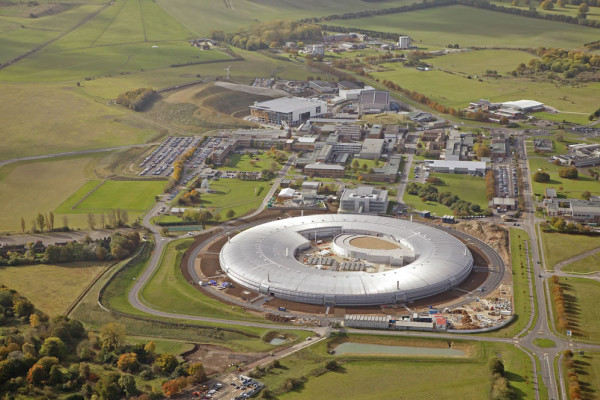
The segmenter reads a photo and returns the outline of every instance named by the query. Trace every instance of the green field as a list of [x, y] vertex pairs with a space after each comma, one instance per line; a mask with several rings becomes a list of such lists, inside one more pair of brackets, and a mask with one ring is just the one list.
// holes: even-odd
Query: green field
[[[560, 277], [559, 281], [564, 290], [565, 305], [569, 327], [572, 331], [574, 337], [585, 340], [600, 341], [600, 321], [597, 317], [596, 305], [600, 298], [600, 283], [590, 279], [582, 278], [568, 278]], [[554, 314], [553, 312], [555, 326], [558, 326], [557, 321], [557, 314], [553, 301]]]
[[118, 146], [144, 143], [156, 136], [152, 126], [129, 115], [127, 111], [119, 107], [108, 107], [82, 94], [74, 87], [62, 87], [57, 85], [11, 84], [0, 84], [0, 118], [3, 122], [3, 142], [0, 148], [0, 161], [19, 157], [67, 152], [88, 149], [109, 148]]
[[435, 67], [440, 69], [462, 75], [475, 75], [480, 76], [484, 74], [488, 69], [497, 71], [500, 75], [507, 75], [521, 63], [526, 63], [530, 60], [538, 57], [528, 52], [516, 50], [471, 50], [466, 52], [452, 53], [447, 55], [435, 57], [426, 61]]
[[[217, 169], [224, 171], [226, 170], [237, 171], [254, 171], [259, 172], [264, 169], [268, 169], [273, 161], [264, 151], [261, 155], [232, 154], [228, 157], [228, 161]], [[254, 160], [254, 163], [250, 162]]]
[[162, 259], [160, 266], [142, 290], [141, 296], [144, 301], [152, 305], [153, 309], [190, 315], [200, 315], [210, 317], [229, 319], [238, 319], [260, 321], [265, 319], [243, 311], [238, 307], [234, 307], [211, 298], [198, 291], [196, 287], [187, 282], [181, 273], [180, 266], [183, 255], [194, 239], [184, 239], [169, 244]]
[[[465, 358], [421, 358], [413, 356], [341, 356], [335, 357], [341, 365], [338, 370], [321, 374], [316, 373], [330, 357], [325, 351], [325, 346], [320, 344], [281, 360], [282, 368], [276, 368], [260, 380], [272, 391], [278, 393], [287, 378], [304, 376], [309, 380], [298, 389], [276, 397], [282, 400], [319, 399], [325, 393], [335, 393], [336, 397], [347, 399], [427, 399], [440, 398], [440, 387], [444, 388], [443, 398], [482, 399], [482, 393], [488, 393], [490, 383], [487, 365], [490, 358], [497, 356], [503, 360], [511, 384], [515, 389], [518, 398], [534, 398], [534, 393], [531, 378], [532, 365], [528, 356], [510, 345], [486, 343], [462, 342], [458, 346], [469, 349], [473, 354]], [[441, 341], [354, 335], [350, 335], [348, 340], [379, 343], [383, 340], [388, 345], [400, 345], [437, 346]], [[435, 384], [431, 383], [434, 376]]]
[[552, 270], [557, 263], [564, 261], [585, 252], [596, 248], [600, 246], [598, 238], [593, 236], [575, 235], [556, 233], [548, 233], [542, 232], [542, 241], [545, 254], [546, 268]]
[[[589, 101], [600, 88], [600, 84], [596, 83], [583, 84], [577, 87], [557, 85], [551, 82], [536, 82], [521, 78], [515, 78], [505, 75], [505, 71], [499, 70], [504, 76], [500, 78], [467, 78], [471, 75], [451, 71], [447, 72], [440, 70], [420, 71], [413, 68], [405, 67], [399, 63], [382, 63], [383, 71], [371, 73], [376, 79], [396, 82], [403, 88], [417, 91], [440, 103], [451, 107], [460, 108], [466, 107], [470, 102], [482, 98], [497, 102], [519, 99], [534, 99], [563, 111], [584, 112], [593, 112], [595, 108]], [[487, 59], [484, 52], [473, 53], [461, 53], [451, 56], [443, 56], [426, 60], [434, 65], [438, 60], [442, 60], [446, 57], [453, 57], [453, 61], [457, 63], [460, 58], [465, 57], [469, 60], [480, 59], [473, 66], [469, 66], [469, 62], [462, 61], [453, 68], [468, 70], [475, 70], [483, 72], [487, 69], [496, 70], [495, 63], [496, 59]], [[507, 51], [499, 51], [498, 54], [507, 53], [519, 53], [509, 59], [522, 57], [523, 52]]]
[[232, 0], [229, 4], [233, 7], [229, 8], [225, 2], [208, 0], [158, 0], [158, 4], [185, 26], [188, 27], [199, 35], [206, 35], [213, 29], [220, 29], [226, 32], [234, 32], [241, 28], [248, 27], [259, 22], [271, 21], [277, 19], [283, 19], [294, 20], [302, 18], [364, 10], [370, 10], [386, 8], [412, 3], [412, 1], [402, 0], [388, 0], [380, 2], [366, 2], [362, 0], [330, 0], [326, 2], [315, 0], [304, 0], [300, 2], [292, 0], [262, 0], [246, 1]]
[[93, 280], [107, 268], [107, 264], [102, 264], [87, 262], [76, 262], [59, 265], [6, 266], [0, 267], [0, 282], [24, 295], [42, 311], [51, 316], [63, 315], [67, 309]]
[[599, 252], [588, 256], [578, 261], [565, 265], [562, 270], [566, 272], [583, 273], [594, 273], [600, 271], [600, 257]]
[[[554, 188], [562, 195], [566, 198], [573, 198], [580, 199], [583, 192], [588, 191], [595, 195], [600, 194], [600, 182], [597, 181], [589, 176], [580, 173], [578, 179], [571, 179], [561, 178], [558, 173], [553, 171], [554, 168], [546, 168], [550, 176], [550, 181], [546, 183], [539, 183], [532, 180], [532, 185], [533, 193], [543, 195], [546, 188]], [[535, 171], [531, 169], [533, 175]]]
[[[22, 216], [26, 220], [26, 230], [31, 229], [31, 221], [39, 213], [47, 213], [54, 210], [72, 193], [82, 186], [90, 176], [91, 172], [102, 155], [95, 155], [86, 157], [66, 158], [48, 161], [34, 161], [8, 165], [0, 169], [0, 202], [3, 206], [0, 215], [0, 226], [3, 231], [21, 231], [20, 220]], [[69, 226], [86, 226], [83, 216], [79, 225], [76, 217], [69, 215]], [[55, 219], [55, 226], [62, 226], [62, 218], [57, 215]]]
[[220, 180], [211, 182], [210, 187], [217, 193], [208, 193], [202, 195], [202, 206], [221, 211], [222, 217], [225, 217], [225, 212], [230, 209], [234, 209], [235, 217], [239, 217], [257, 208], [270, 188], [269, 184], [264, 181], [245, 181], [237, 179], [218, 179]]
[[[577, 373], [580, 386], [582, 390], [582, 399], [594, 399], [598, 397], [598, 393], [600, 393], [600, 353], [586, 350], [582, 356], [576, 351], [573, 352], [573, 359], [576, 367], [575, 372]], [[568, 387], [568, 383], [566, 374], [569, 370], [563, 367], [564, 376], [563, 376], [565, 387]]]
[[[441, 185], [436, 185], [439, 193], [449, 191], [456, 195], [462, 200], [469, 201], [480, 205], [482, 209], [487, 209], [488, 203], [485, 194], [486, 183], [484, 178], [460, 174], [438, 173], [431, 173], [431, 176], [435, 176], [440, 178], [445, 182]], [[440, 217], [447, 214], [452, 215], [453, 210], [439, 203], [430, 201], [424, 202], [416, 195], [411, 195], [405, 192], [403, 199], [404, 203], [418, 210], [427, 210]], [[411, 174], [414, 174], [414, 170], [411, 170]]]
[[[552, 10], [545, 10], [540, 7], [535, 7], [537, 8], [537, 12], [543, 15], [549, 14], [570, 16], [573, 17], [578, 17], [578, 5], [564, 4], [563, 8], [556, 5]], [[518, 9], [526, 10], [530, 7], [521, 2], [518, 6], [513, 6], [511, 1], [494, 0], [496, 1], [490, 1], [490, 3], [501, 5], [505, 7], [517, 8]], [[600, 11], [598, 8], [590, 7], [590, 12], [587, 12], [586, 19], [591, 20], [600, 20]]]
[[142, 212], [155, 203], [155, 196], [162, 193], [165, 183], [164, 181], [105, 181], [99, 185], [97, 181], [92, 181], [87, 183], [82, 187], [72, 196], [57, 208], [57, 212], [64, 213], [77, 213], [100, 212], [119, 208], [125, 210]]
[[597, 30], [588, 27], [530, 18], [464, 6], [447, 6], [396, 14], [391, 14], [366, 18], [328, 21], [328, 24], [410, 35], [415, 45], [434, 45], [444, 47], [448, 44], [458, 44], [463, 48], [474, 46], [483, 47], [527, 48], [548, 47], [571, 48], [580, 47], [585, 43], [597, 40]]
[[[186, 28], [163, 11], [161, 7], [151, 0], [125, 0], [113, 3], [89, 20], [46, 47], [0, 72], [0, 80], [11, 81], [59, 81], [80, 79], [99, 76], [114, 75], [164, 67], [174, 64], [194, 63], [230, 58], [226, 54], [216, 50], [202, 51], [190, 45], [187, 40], [197, 35]], [[55, 16], [45, 17], [52, 20]]]

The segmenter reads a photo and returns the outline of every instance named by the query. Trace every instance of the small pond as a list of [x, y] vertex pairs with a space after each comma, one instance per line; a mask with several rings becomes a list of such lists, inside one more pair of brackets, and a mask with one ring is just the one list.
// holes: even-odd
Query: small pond
[[285, 343], [289, 341], [288, 340], [278, 337], [272, 338], [269, 342], [270, 345], [280, 345]]
[[430, 356], [442, 356], [461, 357], [466, 355], [465, 351], [456, 349], [448, 348], [413, 347], [405, 346], [399, 346], [383, 345], [347, 342], [337, 346], [334, 350], [336, 355], [351, 354], [392, 355], [407, 355]]

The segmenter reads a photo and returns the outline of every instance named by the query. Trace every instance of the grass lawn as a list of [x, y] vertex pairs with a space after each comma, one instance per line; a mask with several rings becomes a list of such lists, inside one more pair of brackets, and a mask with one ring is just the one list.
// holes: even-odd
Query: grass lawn
[[543, 348], [551, 348], [556, 347], [556, 343], [553, 341], [549, 339], [537, 338], [538, 339], [534, 339], [533, 343], [537, 346]]
[[[585, 350], [583, 355], [580, 355], [578, 351], [574, 351], [573, 359], [575, 362], [576, 368], [575, 372], [577, 373], [579, 382], [582, 390], [582, 399], [593, 399], [597, 398], [600, 391], [600, 353], [592, 351]], [[567, 375], [563, 376], [565, 387], [568, 387]], [[569, 371], [567, 368], [563, 368], [565, 374]]]
[[37, 308], [51, 316], [63, 315], [66, 310], [92, 281], [107, 268], [107, 264], [102, 264], [86, 262], [75, 262], [58, 265], [4, 266], [0, 268], [0, 282], [24, 295], [35, 304]]
[[[486, 209], [488, 203], [485, 194], [485, 179], [480, 177], [473, 177], [468, 175], [441, 173], [433, 173], [429, 176], [435, 176], [441, 178], [444, 183], [436, 186], [439, 193], [448, 191], [460, 197], [460, 199], [472, 202], [480, 205], [482, 209]], [[430, 201], [424, 202], [416, 195], [411, 195], [405, 192], [402, 201], [411, 207], [421, 211], [427, 210], [434, 214], [440, 216], [448, 214], [452, 215], [453, 211], [449, 208], [439, 203]], [[412, 168], [408, 178], [414, 177], [414, 168]]]
[[497, 73], [504, 76], [509, 74], [513, 70], [521, 63], [527, 64], [532, 58], [540, 58], [528, 52], [517, 50], [473, 50], [468, 52], [454, 53], [429, 59], [425, 61], [440, 69], [463, 75], [483, 75], [488, 69], [497, 71]]
[[281, 165], [277, 163], [274, 159], [269, 157], [265, 151], [261, 154], [254, 155], [238, 154], [231, 154], [227, 159], [228, 161], [222, 166], [218, 168], [218, 170], [247, 171], [254, 171], [259, 172], [265, 169], [269, 169], [272, 162], [276, 162], [278, 169], [281, 169]]
[[[82, 157], [73, 157], [57, 159], [49, 161], [35, 161], [10, 164], [0, 169], [0, 202], [2, 206], [0, 213], [0, 226], [2, 231], [21, 231], [20, 220], [22, 216], [25, 220], [27, 230], [31, 229], [31, 222], [38, 213], [47, 213], [54, 210], [66, 199], [69, 194], [74, 192], [85, 183], [94, 167], [102, 156], [101, 154]], [[62, 218], [57, 215], [55, 219], [55, 226], [62, 226]], [[78, 226], [75, 218], [70, 218], [70, 226]], [[82, 220], [82, 225], [86, 223]]]
[[199, 315], [220, 318], [264, 321], [264, 319], [245, 312], [238, 307], [233, 307], [208, 297], [187, 282], [181, 273], [180, 268], [181, 261], [184, 251], [193, 243], [193, 239], [183, 239], [169, 244], [164, 255], [160, 266], [146, 285], [142, 290], [141, 297], [155, 309], [191, 315]]
[[[552, 14], [557, 15], [562, 15], [574, 17], [578, 17], [578, 5], [565, 4], [563, 7], [555, 7], [551, 10], [545, 10], [541, 8], [542, 7], [537, 8], [537, 12], [544, 15]], [[524, 2], [517, 6], [513, 6], [512, 1], [493, 0], [495, 1], [490, 1], [490, 3], [501, 5], [505, 7], [517, 8], [518, 9], [527, 10], [530, 8]], [[591, 20], [600, 20], [600, 11], [595, 8], [590, 8], [590, 12], [586, 14], [586, 19]]]
[[[556, 189], [558, 193], [562, 195], [566, 198], [572, 198], [581, 199], [581, 196], [584, 191], [589, 191], [593, 195], [600, 195], [600, 182], [599, 182], [587, 175], [580, 173], [578, 179], [570, 179], [562, 178], [557, 174], [559, 173], [552, 170], [555, 168], [546, 168], [550, 176], [550, 181], [547, 183], [539, 183], [532, 180], [533, 193], [542, 195], [545, 193], [545, 189], [550, 187]], [[533, 175], [535, 171], [531, 169]]]
[[235, 179], [220, 179], [217, 181], [212, 181], [210, 187], [217, 193], [208, 193], [202, 195], [202, 205], [208, 208], [212, 208], [216, 210], [221, 210], [221, 214], [224, 219], [225, 212], [230, 209], [234, 210], [235, 217], [239, 217], [255, 209], [259, 206], [270, 187], [268, 183], [264, 181], [246, 181]]
[[88, 149], [107, 148], [125, 145], [144, 143], [156, 136], [150, 125], [145, 124], [134, 118], [124, 109], [107, 106], [81, 94], [75, 86], [68, 87], [56, 85], [12, 84], [0, 84], [0, 118], [3, 122], [2, 146], [0, 146], [0, 161], [19, 157], [67, 152]]
[[[596, 253], [588, 256], [580, 260], [567, 265], [563, 267], [563, 271], [567, 272], [582, 273], [592, 273], [600, 271], [600, 253]], [[600, 243], [598, 243], [598, 247], [600, 247]]]
[[580, 113], [574, 112], [568, 113], [558, 112], [560, 113], [539, 112], [531, 114], [535, 117], [539, 119], [543, 119], [552, 121], [561, 122], [565, 121], [578, 124], [586, 124], [590, 122], [588, 118], [589, 113]]
[[[462, 346], [470, 347], [473, 354], [464, 358], [457, 358], [401, 356], [343, 356], [335, 357], [342, 366], [336, 371], [314, 376], [329, 357], [325, 351], [325, 346], [314, 346], [281, 360], [282, 368], [276, 368], [261, 379], [269, 389], [277, 393], [287, 378], [306, 376], [309, 380], [296, 390], [277, 397], [282, 400], [293, 400], [322, 398], [322, 393], [335, 393], [336, 397], [347, 399], [417, 398], [421, 399], [440, 398], [440, 387], [444, 387], [444, 398], [482, 399], [482, 394], [489, 391], [489, 374], [487, 366], [490, 358], [498, 356], [504, 361], [508, 379], [515, 389], [518, 398], [534, 397], [533, 384], [530, 380], [532, 367], [528, 356], [510, 345], [486, 343], [476, 343], [462, 342]], [[383, 338], [374, 336], [350, 335], [348, 340], [353, 341], [360, 336], [360, 341], [379, 343], [381, 338], [389, 345], [415, 345], [415, 341], [424, 342], [416, 345], [426, 346], [447, 345], [443, 341], [400, 338]], [[436, 385], [431, 385], [431, 377], [435, 377]]]
[[[71, 316], [83, 322], [88, 329], [98, 330], [102, 325], [111, 322], [117, 322], [126, 326], [127, 334], [139, 338], [161, 338], [158, 340], [174, 340], [189, 343], [209, 343], [243, 351], [268, 351], [274, 347], [259, 340], [268, 329], [245, 327], [230, 327], [237, 330], [242, 330], [254, 336], [247, 336], [234, 332], [224, 331], [224, 338], [215, 338], [214, 329], [219, 326], [227, 329], [227, 325], [206, 323], [190, 320], [177, 320], [177, 322], [201, 326], [196, 328], [168, 326], [159, 322], [173, 322], [173, 319], [150, 316], [134, 308], [128, 303], [127, 294], [147, 264], [147, 258], [126, 269], [113, 280], [105, 292], [105, 304], [108, 298], [108, 304], [125, 314], [121, 316], [108, 313], [99, 307], [97, 301], [100, 288], [105, 285], [112, 272], [101, 278], [75, 308]], [[136, 314], [139, 319], [129, 318], [127, 314]], [[140, 321], [139, 317], [146, 318]], [[154, 323], [149, 321], [159, 321]]]
[[593, 236], [578, 235], [574, 235], [559, 233], [550, 233], [542, 232], [542, 241], [545, 254], [545, 258], [547, 265], [547, 269], [553, 269], [555, 265], [560, 262], [576, 256], [587, 251], [594, 249], [600, 246], [598, 238]]
[[[600, 321], [597, 317], [597, 311], [596, 307], [600, 299], [600, 283], [586, 278], [568, 278], [560, 277], [559, 280], [564, 292], [565, 305], [569, 327], [572, 331], [574, 337], [585, 340], [600, 341]], [[552, 301], [555, 328], [558, 326], [557, 319], [557, 314], [554, 303]], [[563, 330], [561, 333], [566, 334]], [[552, 282], [550, 285], [552, 290]]]
[[[142, 212], [154, 204], [156, 195], [161, 194], [165, 185], [164, 181], [104, 181], [101, 185], [92, 190], [85, 199], [80, 198], [76, 201], [82, 201], [74, 206], [73, 212], [86, 212], [106, 211], [119, 208], [125, 210]], [[63, 210], [67, 207], [61, 205], [60, 209]]]
[[449, 43], [457, 43], [463, 48], [474, 46], [491, 47], [536, 48], [542, 46], [546, 47], [571, 48], [578, 47], [597, 38], [595, 30], [586, 27], [558, 22], [535, 19], [464, 6], [447, 6], [396, 14], [391, 14], [366, 18], [328, 21], [328, 24], [404, 34], [410, 34], [414, 44], [445, 46]]

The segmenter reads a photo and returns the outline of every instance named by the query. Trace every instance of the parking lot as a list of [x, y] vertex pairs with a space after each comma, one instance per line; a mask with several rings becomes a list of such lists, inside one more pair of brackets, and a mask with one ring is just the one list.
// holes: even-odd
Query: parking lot
[[518, 183], [517, 172], [516, 167], [509, 164], [501, 164], [499, 165], [495, 165], [496, 189], [496, 193], [497, 197], [518, 197]]
[[172, 137], [170, 136], [139, 164], [139, 168], [143, 168], [139, 175], [142, 176], [159, 176], [163, 177], [170, 176], [173, 172], [173, 167], [174, 163], [178, 157], [201, 140], [199, 137]]
[[221, 381], [212, 381], [207, 385], [203, 385], [199, 391], [193, 392], [193, 398], [205, 400], [212, 399], [241, 400], [246, 400], [256, 395], [265, 386], [260, 382], [247, 376], [241, 375], [230, 374]]

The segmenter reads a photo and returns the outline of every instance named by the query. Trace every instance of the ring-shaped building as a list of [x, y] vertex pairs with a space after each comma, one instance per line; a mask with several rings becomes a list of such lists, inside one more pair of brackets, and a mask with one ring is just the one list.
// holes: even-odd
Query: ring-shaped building
[[[221, 249], [220, 258], [221, 269], [235, 282], [259, 293], [291, 301], [320, 305], [345, 306], [377, 305], [408, 302], [442, 293], [455, 287], [468, 277], [473, 267], [473, 258], [467, 247], [455, 237], [441, 230], [419, 223], [384, 217], [356, 214], [322, 214], [277, 220], [250, 228], [229, 239]], [[384, 237], [411, 251], [410, 263], [400, 267], [374, 273], [362, 271], [338, 271], [319, 269], [308, 266], [296, 259], [297, 253], [311, 248], [311, 243], [326, 238], [334, 241], [337, 236], [351, 234]]]

